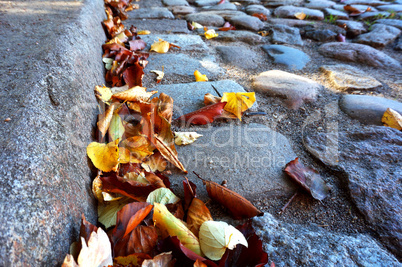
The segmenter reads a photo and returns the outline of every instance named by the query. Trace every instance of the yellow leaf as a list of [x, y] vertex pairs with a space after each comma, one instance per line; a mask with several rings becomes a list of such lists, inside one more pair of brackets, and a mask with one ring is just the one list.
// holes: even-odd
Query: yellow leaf
[[136, 86], [132, 88], [122, 92], [116, 93], [112, 95], [112, 98], [127, 101], [140, 101], [147, 102], [153, 94], [157, 93], [157, 91], [153, 91], [147, 92], [145, 87]]
[[240, 120], [241, 120], [242, 112], [246, 111], [249, 108], [253, 105], [256, 99], [255, 98], [255, 94], [254, 92], [244, 93], [240, 92], [236, 93], [232, 92], [233, 93], [223, 93], [223, 96], [221, 102], [227, 102], [227, 103], [223, 109], [234, 114]]
[[175, 236], [180, 240], [181, 244], [195, 253], [201, 256], [201, 251], [198, 239], [184, 224], [184, 223], [169, 212], [165, 205], [157, 203], [154, 203], [154, 209], [153, 220], [156, 227], [159, 228], [164, 239], [168, 236], [166, 235]]
[[[95, 86], [95, 96], [100, 100], [104, 102], [108, 102], [110, 99], [112, 95], [110, 88], [103, 86]], [[112, 61], [113, 63], [113, 58]]]
[[297, 12], [299, 13], [295, 13], [294, 16], [300, 20], [304, 20], [306, 18], [306, 14], [302, 12]]
[[104, 172], [116, 171], [118, 164], [119, 154], [119, 150], [118, 145], [119, 141], [118, 139], [114, 141], [107, 144], [95, 142], [90, 143], [87, 147], [87, 152], [88, 156], [91, 160], [95, 167]]
[[95, 197], [99, 202], [103, 202], [102, 187], [102, 182], [100, 178], [100, 175], [97, 175], [95, 179], [93, 180], [92, 185], [92, 191]]
[[194, 73], [194, 75], [197, 83], [198, 82], [203, 82], [208, 81], [208, 79], [206, 75], [202, 75], [197, 69]]
[[137, 35], [149, 35], [151, 32], [148, 30], [142, 30], [138, 32], [137, 31]]
[[[154, 147], [151, 144], [146, 137], [140, 136], [134, 136], [124, 140], [121, 145], [122, 145], [122, 147], [127, 149], [131, 152], [131, 156], [141, 161], [146, 157], [153, 154]], [[131, 158], [130, 161], [131, 163]]]
[[259, 34], [263, 37], [265, 37], [269, 35], [269, 32], [267, 31], [259, 31], [258, 34]]
[[151, 47], [150, 51], [154, 51], [158, 53], [164, 53], [168, 52], [168, 51], [170, 47], [170, 43], [161, 39], [158, 39], [160, 40], [156, 42], [156, 40], [151, 46]]
[[141, 163], [142, 161], [142, 160], [137, 158], [133, 155], [132, 155], [130, 150], [124, 147], [120, 147], [119, 150], [119, 163], [125, 164], [128, 163]]
[[123, 46], [124, 46], [124, 43], [117, 37], [114, 38], [104, 44], [111, 44], [115, 43], [120, 45]]
[[175, 132], [175, 144], [178, 145], [187, 145], [192, 143], [196, 141], [199, 137], [204, 136], [194, 132]]
[[400, 114], [396, 111], [390, 108], [388, 108], [385, 112], [382, 118], [382, 121], [385, 127], [386, 126], [391, 127], [401, 131], [402, 129], [402, 115]]
[[215, 31], [214, 29], [209, 29], [211, 30], [206, 30], [208, 31], [204, 32], [204, 34], [206, 38], [207, 39], [211, 39], [217, 37], [218, 35]]
[[200, 242], [201, 250], [206, 256], [212, 260], [220, 260], [228, 247], [231, 250], [235, 248], [237, 244], [241, 244], [248, 247], [247, 241], [242, 233], [238, 230], [225, 222], [211, 221], [206, 221], [201, 225], [199, 233]]

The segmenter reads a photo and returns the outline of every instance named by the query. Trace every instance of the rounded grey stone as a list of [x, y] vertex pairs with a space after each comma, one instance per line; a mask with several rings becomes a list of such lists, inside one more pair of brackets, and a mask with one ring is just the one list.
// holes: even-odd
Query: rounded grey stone
[[230, 18], [229, 20], [236, 28], [240, 29], [244, 29], [254, 31], [258, 31], [264, 27], [264, 24], [259, 18], [247, 15], [242, 15], [240, 16], [235, 16]]
[[358, 37], [353, 40], [354, 42], [369, 45], [373, 47], [383, 48], [384, 47], [388, 44], [392, 42], [400, 35], [401, 31], [401, 30], [392, 26], [381, 24], [375, 24], [371, 26], [371, 31], [367, 33], [359, 35]]
[[290, 69], [294, 69], [298, 70], [303, 69], [306, 64], [310, 61], [310, 57], [303, 52], [297, 49], [281, 45], [265, 45], [261, 48], [267, 52], [269, 56], [273, 58], [275, 63], [284, 65]]
[[397, 101], [388, 99], [381, 97], [365, 95], [343, 95], [339, 103], [342, 110], [343, 111], [352, 118], [358, 120], [363, 123], [367, 124], [378, 125], [382, 125], [381, 118], [388, 107], [402, 114], [402, 103]]
[[323, 86], [307, 78], [290, 73], [278, 70], [271, 70], [259, 74], [258, 76], [254, 78], [252, 86], [255, 91], [261, 92], [271, 96], [279, 96], [284, 98], [288, 100], [288, 104], [293, 108], [298, 108], [305, 102], [310, 102], [315, 100], [319, 89]]
[[244, 69], [255, 69], [259, 67], [259, 59], [256, 54], [256, 53], [249, 49], [245, 47], [241, 46], [217, 46], [216, 49], [218, 53], [221, 58], [223, 63], [234, 66]]
[[274, 12], [274, 15], [278, 17], [285, 18], [296, 18], [295, 15], [296, 14], [301, 12], [307, 15], [309, 20], [323, 20], [324, 18], [324, 13], [318, 10], [311, 9], [302, 7], [290, 6], [281, 6], [277, 8], [276, 8]]
[[248, 5], [246, 8], [246, 13], [250, 15], [251, 15], [255, 14], [253, 13], [262, 14], [268, 17], [269, 16], [271, 15], [271, 11], [263, 6], [261, 5]]
[[325, 56], [345, 61], [361, 63], [371, 66], [378, 67], [395, 68], [399, 68], [401, 67], [399, 62], [380, 51], [369, 46], [361, 44], [341, 42], [325, 43], [319, 47], [318, 51]]
[[213, 14], [199, 13], [193, 13], [195, 14], [190, 14], [185, 17], [186, 20], [190, 22], [194, 21], [204, 26], [211, 26], [222, 27], [225, 22], [224, 18], [221, 17], [221, 16]]
[[270, 28], [271, 33], [270, 38], [271, 36], [271, 42], [275, 44], [285, 44], [298, 45], [302, 46], [303, 42], [301, 38], [299, 29], [297, 28], [291, 27], [284, 25], [275, 25]]

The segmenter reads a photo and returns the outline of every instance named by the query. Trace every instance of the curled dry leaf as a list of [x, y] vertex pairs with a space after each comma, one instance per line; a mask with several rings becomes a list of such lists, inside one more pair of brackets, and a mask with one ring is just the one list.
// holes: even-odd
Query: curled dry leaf
[[246, 111], [249, 108], [253, 105], [256, 99], [255, 98], [255, 92], [245, 93], [240, 92], [234, 93], [235, 92], [229, 93], [224, 92], [221, 101], [223, 102], [227, 102], [227, 103], [223, 109], [233, 114], [240, 120], [241, 120], [242, 112]]
[[209, 267], [199, 259], [197, 259], [194, 263], [193, 267]]
[[97, 124], [98, 128], [98, 129], [102, 134], [102, 136], [104, 136], [108, 130], [113, 116], [115, 110], [118, 107], [119, 103], [115, 102], [107, 108], [107, 109], [104, 113], [99, 115]]
[[214, 29], [210, 29], [204, 32], [204, 37], [205, 35], [206, 39], [210, 39], [214, 38], [218, 36], [218, 32], [217, 34]]
[[[133, 136], [122, 141], [121, 143], [121, 147], [126, 149], [130, 151], [130, 157], [134, 157], [140, 161], [135, 163], [139, 163], [148, 156], [153, 154], [154, 148], [153, 146], [147, 138], [143, 136]], [[125, 160], [126, 162], [126, 157]]]
[[178, 118], [177, 120], [181, 122], [185, 122], [189, 124], [202, 125], [204, 125], [212, 122], [221, 115], [226, 104], [226, 102], [221, 102], [211, 105], [209, 105], [198, 110], [184, 115]]
[[316, 200], [322, 200], [329, 195], [329, 189], [316, 170], [312, 169], [313, 168], [306, 167], [301, 163], [300, 163], [298, 158], [295, 159], [287, 164], [284, 170], [292, 179], [294, 181], [313, 196]]
[[261, 216], [264, 214], [260, 211], [246, 199], [237, 193], [233, 191], [214, 182], [205, 180], [202, 179], [204, 184], [206, 185], [206, 189], [210, 198], [219, 203], [228, 209], [234, 219], [238, 219], [251, 218], [255, 216]]
[[208, 80], [207, 76], [202, 74], [197, 70], [194, 73], [194, 75], [197, 83], [198, 82], [203, 82], [208, 81]]
[[269, 31], [259, 31], [258, 34], [259, 34], [263, 37], [265, 37], [269, 35], [270, 34]]
[[157, 76], [156, 81], [157, 79], [157, 83], [160, 83], [164, 76], [164, 72], [163, 71], [155, 70], [150, 70], [151, 73], [155, 73]]
[[172, 252], [165, 252], [167, 253], [162, 253], [156, 256], [152, 259], [146, 260], [144, 260], [141, 266], [142, 267], [172, 267], [175, 265], [175, 261], [172, 257]]
[[223, 25], [224, 26], [218, 29], [219, 31], [223, 31], [236, 30], [236, 28], [228, 22], [224, 22], [226, 23]]
[[192, 251], [198, 255], [201, 255], [200, 245], [197, 237], [185, 226], [183, 222], [172, 215], [168, 210], [165, 205], [160, 204], [155, 202], [154, 210], [153, 219], [155, 226], [161, 231], [163, 239], [170, 235], [171, 236], [176, 236], [184, 246]]
[[173, 113], [173, 98], [168, 95], [164, 93], [161, 93], [158, 99], [157, 104], [157, 112], [161, 117], [165, 118], [168, 123], [170, 124], [172, 119]]
[[201, 200], [197, 198], [193, 198], [193, 199], [189, 208], [188, 207], [187, 220], [187, 225], [190, 230], [195, 234], [193, 235], [199, 236], [199, 229], [204, 222], [207, 221], [213, 221], [213, 219], [208, 208], [206, 207], [205, 203]]
[[[108, 102], [110, 99], [112, 95], [112, 94], [109, 87], [101, 86], [95, 86], [94, 93], [95, 91], [95, 96], [100, 100], [104, 102]], [[113, 58], [112, 61], [113, 63]]]
[[227, 248], [231, 250], [235, 248], [238, 244], [242, 244], [246, 247], [249, 247], [247, 241], [241, 232], [232, 226], [227, 224], [226, 222], [212, 221], [206, 221], [201, 225], [199, 233], [200, 242], [200, 246], [202, 251], [206, 256], [212, 260], [220, 260], [224, 254]]
[[130, 89], [131, 88], [137, 86], [142, 86], [142, 78], [144, 74], [143, 67], [137, 62], [135, 62], [132, 66], [128, 67], [123, 73], [123, 78], [126, 84], [128, 84]]
[[208, 105], [215, 104], [221, 102], [221, 97], [215, 96], [209, 93], [208, 93], [204, 95], [204, 105]]
[[91, 160], [95, 167], [104, 172], [116, 171], [118, 166], [119, 161], [119, 150], [118, 146], [119, 140], [116, 140], [107, 144], [94, 142], [90, 143], [87, 147], [87, 155]]
[[196, 141], [199, 137], [204, 136], [194, 132], [175, 132], [175, 144], [178, 145], [187, 145], [192, 143]]
[[145, 87], [136, 86], [134, 87], [129, 89], [125, 91], [114, 94], [113, 94], [112, 98], [117, 99], [124, 101], [132, 101], [130, 102], [139, 101], [145, 102], [149, 101], [150, 97], [156, 93], [157, 93], [157, 91], [153, 91], [147, 92]]
[[192, 201], [196, 196], [196, 188], [197, 188], [195, 184], [187, 179], [187, 177], [186, 176], [184, 181], [183, 179], [184, 202], [184, 210], [186, 210], [187, 211]]
[[384, 125], [385, 126], [391, 127], [401, 131], [402, 129], [402, 116], [396, 111], [390, 108], [388, 108], [384, 113], [382, 118], [382, 122]]

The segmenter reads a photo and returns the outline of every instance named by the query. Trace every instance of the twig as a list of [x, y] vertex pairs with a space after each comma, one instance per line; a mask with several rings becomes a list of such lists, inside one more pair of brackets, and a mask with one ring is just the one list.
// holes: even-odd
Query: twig
[[282, 214], [289, 205], [293, 200], [298, 193], [297, 191], [289, 200], [284, 206], [278, 214], [280, 214], [278, 215]]

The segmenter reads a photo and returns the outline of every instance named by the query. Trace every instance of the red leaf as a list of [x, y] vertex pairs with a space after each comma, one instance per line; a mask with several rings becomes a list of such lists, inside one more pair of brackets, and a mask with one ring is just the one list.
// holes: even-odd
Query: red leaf
[[218, 29], [219, 31], [223, 31], [236, 30], [236, 28], [228, 22], [224, 22], [226, 23], [223, 25], [224, 26]]
[[142, 86], [142, 78], [144, 74], [143, 70], [143, 66], [142, 68], [137, 62], [135, 64], [127, 68], [123, 73], [123, 78], [127, 85], [128, 83], [129, 87], [130, 88], [131, 88], [135, 86]]
[[220, 102], [215, 104], [206, 106], [196, 111], [186, 114], [182, 116], [177, 119], [178, 121], [187, 122], [188, 124], [203, 125], [213, 122], [215, 118], [219, 117], [222, 114], [224, 106], [226, 105], [226, 102]]
[[249, 220], [244, 224], [236, 227], [245, 237], [248, 243], [248, 248], [242, 245], [237, 245], [235, 249], [226, 251], [222, 258], [219, 262], [219, 267], [244, 267], [251, 266], [256, 267], [265, 266], [268, 262], [268, 254], [264, 251], [262, 246], [262, 242], [256, 234], [252, 226], [251, 220]]
[[142, 39], [135, 39], [137, 40], [133, 40], [129, 41], [130, 46], [130, 50], [133, 51], [143, 50], [146, 46], [145, 40], [144, 42]]
[[284, 170], [292, 179], [294, 181], [300, 186], [312, 195], [316, 200], [322, 200], [329, 195], [329, 189], [316, 170], [312, 169], [313, 168], [306, 167], [301, 163], [300, 163], [298, 158], [295, 159], [287, 164]]
[[[97, 227], [86, 220], [86, 219], [83, 213], [82, 216], [82, 220], [80, 230], [80, 237], [83, 237], [87, 243], [88, 243], [90, 236], [92, 232], [96, 232], [97, 231]], [[81, 242], [78, 243], [81, 244]]]
[[253, 204], [237, 193], [233, 191], [214, 182], [205, 180], [199, 177], [199, 178], [203, 180], [204, 185], [206, 185], [206, 189], [210, 198], [219, 203], [228, 209], [234, 219], [238, 219], [251, 218], [255, 216], [262, 216], [263, 212], [259, 211], [256, 207], [252, 205]]

